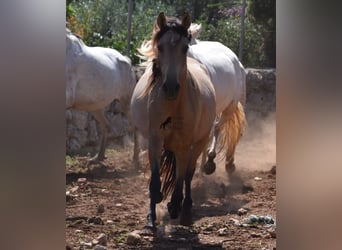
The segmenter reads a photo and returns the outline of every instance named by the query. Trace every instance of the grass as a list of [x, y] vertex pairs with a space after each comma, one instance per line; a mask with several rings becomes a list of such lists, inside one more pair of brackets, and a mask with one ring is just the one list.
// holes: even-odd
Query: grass
[[66, 156], [66, 166], [69, 167], [76, 165], [78, 165], [80, 163], [78, 159], [76, 159], [78, 158], [73, 156], [67, 155]]

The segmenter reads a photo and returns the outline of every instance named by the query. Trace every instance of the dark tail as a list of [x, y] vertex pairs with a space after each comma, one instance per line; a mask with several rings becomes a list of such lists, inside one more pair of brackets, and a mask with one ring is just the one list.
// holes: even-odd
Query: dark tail
[[173, 192], [174, 188], [175, 188], [176, 172], [176, 161], [175, 154], [171, 151], [167, 150], [163, 150], [161, 157], [161, 163], [160, 174], [161, 178], [162, 186], [163, 199], [165, 200], [167, 197], [169, 193]]

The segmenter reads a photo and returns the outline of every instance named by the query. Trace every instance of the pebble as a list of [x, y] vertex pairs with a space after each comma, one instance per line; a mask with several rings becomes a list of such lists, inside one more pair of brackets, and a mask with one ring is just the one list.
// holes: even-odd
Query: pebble
[[77, 181], [79, 183], [84, 183], [88, 180], [85, 178], [78, 178]]
[[106, 250], [108, 249], [104, 246], [100, 245], [96, 245], [94, 248], [94, 250]]
[[141, 236], [139, 234], [135, 232], [132, 232], [128, 234], [127, 239], [127, 244], [130, 245], [135, 245], [139, 243], [141, 239]]
[[104, 225], [104, 223], [100, 217], [92, 217], [88, 219], [88, 223], [92, 224], [103, 225]]
[[241, 209], [238, 209], [237, 214], [241, 216], [242, 215], [243, 215], [247, 214], [247, 210], [243, 208], [239, 208]]
[[87, 242], [81, 241], [80, 244], [81, 246], [92, 247], [92, 243], [91, 242]]
[[107, 242], [107, 238], [106, 234], [102, 233], [95, 239], [99, 242], [97, 243], [104, 246], [106, 246]]
[[258, 238], [262, 237], [262, 235], [258, 233], [252, 232], [250, 234], [251, 237]]
[[71, 188], [70, 191], [72, 193], [76, 192], [79, 188], [79, 186], [75, 186]]
[[255, 177], [254, 180], [259, 181], [263, 180], [262, 179], [261, 177]]
[[240, 226], [241, 225], [239, 220], [238, 220], [234, 218], [230, 218], [229, 221], [230, 223], [236, 225], [236, 226]]
[[219, 235], [220, 236], [224, 236], [228, 234], [228, 229], [226, 228], [221, 228], [217, 231]]
[[105, 209], [103, 204], [99, 204], [97, 208], [97, 213], [102, 213], [106, 210]]

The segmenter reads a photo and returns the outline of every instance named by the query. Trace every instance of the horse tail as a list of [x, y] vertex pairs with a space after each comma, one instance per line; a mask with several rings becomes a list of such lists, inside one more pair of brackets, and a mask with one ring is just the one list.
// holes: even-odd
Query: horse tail
[[225, 120], [225, 122], [218, 124], [220, 133], [219, 140], [219, 150], [226, 149], [226, 161], [229, 162], [234, 156], [236, 146], [241, 138], [242, 132], [246, 125], [246, 119], [243, 105], [239, 102], [232, 102], [223, 112], [221, 118]]
[[173, 192], [174, 188], [175, 188], [176, 176], [176, 161], [175, 154], [171, 151], [167, 150], [163, 150], [161, 157], [161, 164], [160, 173], [162, 185], [162, 189], [163, 199], [165, 200], [167, 197], [169, 193]]

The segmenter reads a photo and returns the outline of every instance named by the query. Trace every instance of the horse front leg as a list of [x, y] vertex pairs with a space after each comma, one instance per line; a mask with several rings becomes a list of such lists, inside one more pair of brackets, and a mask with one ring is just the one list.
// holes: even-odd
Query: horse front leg
[[183, 179], [179, 179], [179, 177], [176, 181], [175, 188], [172, 194], [170, 202], [167, 205], [168, 211], [171, 219], [175, 219], [178, 218], [179, 213], [181, 210], [181, 206], [183, 198]]
[[161, 146], [161, 142], [157, 136], [150, 136], [149, 143], [149, 157], [151, 172], [151, 176], [149, 188], [150, 194], [150, 210], [147, 216], [147, 226], [146, 224], [147, 229], [150, 229], [155, 232], [156, 228], [155, 222], [156, 220], [156, 204], [162, 202], [163, 196], [160, 190], [161, 189], [160, 172], [160, 158]]
[[192, 222], [192, 212], [191, 212], [193, 201], [192, 202], [191, 191], [191, 184], [196, 167], [197, 160], [201, 153], [208, 143], [209, 138], [207, 137], [210, 135], [206, 136], [195, 144], [193, 145], [187, 167], [185, 177], [185, 196], [181, 212], [180, 220], [180, 224], [186, 226], [190, 226]]
[[180, 219], [180, 224], [186, 226], [190, 226], [192, 222], [192, 212], [191, 214], [192, 204], [193, 202], [191, 196], [191, 183], [194, 173], [195, 168], [193, 168], [193, 169], [187, 172], [185, 179], [185, 198], [183, 202]]

